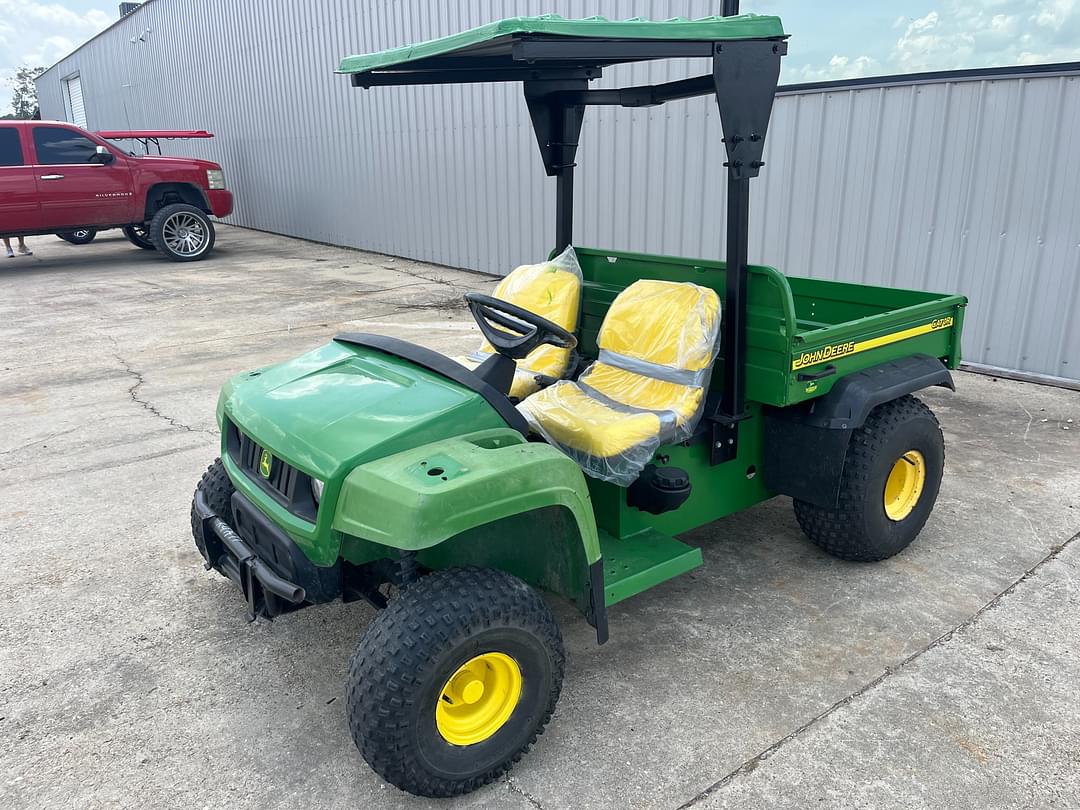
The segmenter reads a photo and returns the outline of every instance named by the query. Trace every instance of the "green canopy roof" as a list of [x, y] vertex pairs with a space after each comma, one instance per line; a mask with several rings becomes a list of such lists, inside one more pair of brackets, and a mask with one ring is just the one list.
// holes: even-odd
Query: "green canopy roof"
[[352, 74], [390, 68], [398, 68], [434, 57], [510, 57], [513, 40], [524, 35], [532, 35], [610, 40], [713, 41], [780, 38], [785, 36], [780, 18], [773, 16], [747, 14], [728, 17], [708, 17], [697, 19], [676, 18], [660, 21], [638, 18], [616, 21], [597, 16], [576, 20], [566, 19], [558, 15], [550, 14], [534, 17], [517, 17], [500, 20], [450, 36], [373, 53], [343, 57], [338, 72]]

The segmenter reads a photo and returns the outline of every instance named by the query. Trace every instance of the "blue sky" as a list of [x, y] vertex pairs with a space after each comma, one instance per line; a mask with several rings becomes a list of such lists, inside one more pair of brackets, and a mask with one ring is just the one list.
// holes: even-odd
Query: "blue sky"
[[[903, 3], [874, 0], [742, 0], [742, 11], [780, 15], [792, 38], [781, 81], [788, 83], [932, 70], [1080, 60], [1080, 0], [911, 0]], [[50, 65], [116, 19], [118, 3], [95, 0], [56, 0], [47, 3], [28, 0], [0, 0], [0, 81], [10, 76], [19, 64]], [[651, 16], [659, 18], [685, 13], [686, 2], [655, 0]], [[0, 112], [7, 112], [11, 90], [0, 82]], [[513, 13], [513, 0], [506, 0], [507, 14]]]

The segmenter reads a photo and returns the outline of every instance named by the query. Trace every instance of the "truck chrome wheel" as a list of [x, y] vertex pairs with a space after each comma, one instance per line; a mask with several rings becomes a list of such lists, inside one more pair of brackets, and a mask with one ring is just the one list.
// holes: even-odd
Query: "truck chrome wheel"
[[185, 203], [178, 203], [163, 207], [153, 217], [148, 228], [149, 237], [155, 248], [168, 259], [181, 262], [199, 260], [209, 253], [214, 244], [215, 236], [213, 224], [201, 209]]
[[74, 245], [83, 245], [88, 244], [93, 241], [98, 231], [84, 228], [71, 231], [56, 233], [57, 237]]
[[134, 245], [142, 249], [151, 250], [155, 250], [155, 246], [150, 237], [150, 232], [148, 226], [144, 224], [136, 224], [138, 225], [124, 226], [123, 232], [128, 240]]
[[163, 238], [166, 244], [178, 255], [189, 256], [197, 255], [204, 248], [206, 241], [206, 232], [199, 220], [187, 213], [177, 213], [166, 219], [163, 225]]

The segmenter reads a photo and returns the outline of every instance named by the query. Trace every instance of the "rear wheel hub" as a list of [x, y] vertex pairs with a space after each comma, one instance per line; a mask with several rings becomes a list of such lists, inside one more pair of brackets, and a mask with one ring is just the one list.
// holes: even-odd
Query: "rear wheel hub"
[[887, 479], [884, 491], [884, 510], [891, 521], [902, 521], [911, 514], [921, 497], [926, 479], [926, 462], [922, 453], [916, 450], [909, 450], [896, 460]]

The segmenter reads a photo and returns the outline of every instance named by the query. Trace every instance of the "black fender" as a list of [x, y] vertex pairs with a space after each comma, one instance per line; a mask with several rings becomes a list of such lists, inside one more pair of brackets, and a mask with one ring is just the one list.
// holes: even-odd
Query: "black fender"
[[938, 385], [956, 391], [951, 374], [940, 359], [921, 353], [844, 376], [824, 396], [786, 408], [766, 408], [764, 412], [764, 483], [771, 491], [828, 508], [837, 506], [843, 464], [852, 432], [862, 426], [873, 408], [904, 395]]
[[190, 182], [160, 182], [152, 185], [147, 191], [144, 215], [146, 221], [151, 220], [156, 212], [166, 205], [173, 203], [185, 203], [198, 208], [208, 215], [212, 213], [210, 205], [202, 189]]

